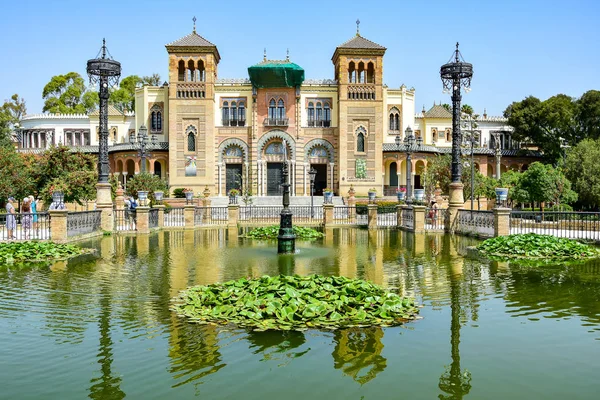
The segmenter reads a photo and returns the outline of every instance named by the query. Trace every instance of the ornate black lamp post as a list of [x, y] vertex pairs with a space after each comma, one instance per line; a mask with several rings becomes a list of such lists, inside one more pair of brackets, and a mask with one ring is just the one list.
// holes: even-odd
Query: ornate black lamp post
[[461, 86], [464, 86], [466, 93], [470, 91], [471, 80], [473, 73], [473, 69], [472, 64], [465, 62], [458, 48], [460, 44], [457, 42], [455, 51], [453, 55], [454, 59], [451, 58], [448, 63], [444, 64], [440, 69], [440, 73], [444, 88], [445, 93], [452, 91], [452, 137], [452, 158], [451, 175], [452, 179], [450, 200], [456, 204], [464, 202], [462, 191], [461, 174], [462, 176], [462, 166], [460, 158], [462, 139], [460, 127], [461, 105]]
[[99, 148], [98, 179], [98, 183], [108, 183], [109, 172], [108, 153], [108, 109], [109, 87], [118, 84], [119, 78], [121, 74], [121, 66], [119, 62], [112, 59], [105, 45], [105, 39], [103, 39], [103, 45], [96, 59], [87, 60], [87, 71], [89, 78], [91, 84], [100, 83], [99, 96]]
[[314, 168], [311, 167], [308, 173], [309, 174], [310, 182], [311, 203], [311, 218], [314, 218], [314, 206], [313, 201], [314, 189], [314, 185], [315, 179], [317, 172]]
[[[406, 198], [406, 202], [409, 206], [412, 202], [412, 160], [411, 156], [413, 152], [417, 151], [423, 143], [422, 137], [415, 138], [415, 137], [411, 128], [407, 127], [405, 131], [404, 145], [405, 145], [404, 151], [407, 155], [406, 176], [406, 187], [407, 191]], [[399, 148], [400, 139], [398, 134], [396, 138], [396, 143]]]
[[292, 216], [292, 212], [289, 208], [290, 200], [290, 186], [288, 178], [287, 152], [285, 140], [283, 144], [284, 148], [284, 162], [282, 174], [283, 199], [282, 197], [283, 208], [280, 214], [280, 226], [278, 238], [278, 254], [291, 254], [295, 253], [295, 241], [296, 237], [293, 231]]
[[[149, 145], [148, 129], [143, 124], [139, 129], [137, 136], [137, 141], [135, 133], [130, 133], [129, 140], [131, 145], [138, 149], [138, 155], [141, 160], [141, 172], [144, 173], [146, 172], [146, 159], [150, 154], [147, 148]], [[155, 134], [151, 134], [150, 144], [153, 149], [157, 143], [157, 138]]]

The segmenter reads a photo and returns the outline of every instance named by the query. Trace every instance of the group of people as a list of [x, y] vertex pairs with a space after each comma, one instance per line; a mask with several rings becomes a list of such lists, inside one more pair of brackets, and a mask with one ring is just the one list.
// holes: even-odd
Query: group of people
[[[35, 235], [38, 231], [38, 216], [37, 211], [38, 201], [32, 196], [28, 196], [23, 199], [20, 210], [21, 216], [21, 226], [24, 238], [25, 239], [31, 239], [32, 230]], [[10, 196], [6, 205], [6, 219], [7, 239], [10, 240], [16, 239], [17, 221], [17, 217], [15, 207], [16, 199]]]
[[138, 205], [138, 204], [134, 197], [132, 196], [126, 196], [124, 198], [125, 214], [127, 222], [133, 224], [133, 228], [134, 230], [137, 222], [136, 217], [136, 209]]

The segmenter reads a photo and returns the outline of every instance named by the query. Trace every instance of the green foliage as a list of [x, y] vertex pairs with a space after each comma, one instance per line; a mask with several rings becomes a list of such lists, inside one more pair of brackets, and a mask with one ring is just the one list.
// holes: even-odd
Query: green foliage
[[580, 203], [588, 208], [597, 209], [600, 205], [600, 139], [593, 140], [587, 139], [582, 141], [568, 151], [565, 164], [565, 172], [567, 177], [573, 184], [573, 188], [578, 194]]
[[0, 199], [5, 199], [11, 195], [20, 199], [32, 194], [36, 191], [35, 181], [32, 173], [34, 168], [38, 164], [33, 162], [33, 156], [17, 153], [13, 147], [9, 146], [0, 146]]
[[563, 156], [562, 145], [574, 146], [580, 141], [586, 138], [596, 139], [600, 138], [600, 91], [590, 90], [576, 100], [564, 94], [559, 94], [543, 101], [531, 96], [519, 102], [512, 103], [504, 112], [504, 116], [508, 118], [508, 124], [514, 128], [513, 139], [520, 141], [530, 142], [539, 147], [549, 161], [555, 162]]
[[85, 250], [76, 246], [67, 244], [59, 244], [50, 242], [32, 241], [26, 241], [24, 242], [18, 242], [0, 243], [0, 265], [27, 262], [38, 262], [52, 260], [66, 259], [83, 253]]
[[[243, 236], [247, 238], [258, 239], [277, 239], [279, 232], [279, 225], [271, 225], [273, 226], [262, 227], [258, 227], [253, 229]], [[298, 239], [307, 240], [312, 240], [321, 238], [324, 236], [322, 232], [320, 232], [313, 228], [297, 226], [293, 226], [294, 233]]]
[[98, 93], [87, 90], [84, 79], [77, 72], [70, 72], [64, 75], [57, 75], [52, 77], [50, 81], [43, 89], [42, 97], [45, 101], [43, 111], [53, 113], [88, 113], [96, 109], [99, 102]]
[[135, 88], [141, 87], [142, 79], [136, 75], [130, 75], [121, 80], [119, 85], [119, 89], [113, 91], [110, 95], [109, 102], [121, 111], [135, 111]]
[[166, 183], [158, 176], [153, 174], [147, 173], [140, 173], [131, 178], [127, 183], [127, 188], [126, 195], [137, 197], [137, 191], [148, 191], [148, 198], [152, 204], [155, 200], [154, 195], [154, 191], [166, 191], [167, 189]]
[[313, 275], [305, 277], [280, 275], [275, 277], [265, 276], [254, 279], [243, 279], [204, 286], [196, 286], [183, 291], [174, 300], [173, 310], [194, 322], [202, 324], [233, 324], [259, 331], [270, 330], [305, 330], [310, 328], [333, 329], [356, 326], [394, 326], [416, 318], [418, 310], [413, 299], [399, 296], [376, 285], [362, 280], [342, 277], [328, 277]]
[[96, 196], [97, 172], [97, 159], [94, 155], [78, 152], [72, 152], [67, 146], [52, 147], [44, 152], [38, 161], [36, 166], [37, 176], [36, 186], [39, 191], [39, 195], [45, 204], [51, 204], [52, 192], [57, 188], [64, 191], [64, 198], [65, 202], [75, 202], [81, 205], [85, 201], [94, 200]]
[[5, 101], [0, 108], [0, 146], [11, 146], [11, 141], [10, 134], [15, 128], [16, 124], [18, 124], [26, 113], [26, 105], [24, 99], [19, 97], [18, 94], [13, 94], [10, 99]]
[[185, 198], [184, 188], [178, 188], [173, 190], [173, 197], [176, 198]]
[[535, 162], [530, 165], [527, 171], [521, 174], [514, 187], [513, 199], [518, 202], [539, 202], [552, 202], [556, 204], [565, 203], [571, 203], [577, 200], [577, 194], [571, 189], [571, 185], [560, 169], [556, 169], [549, 165], [543, 164], [539, 162]]
[[159, 86], [161, 81], [161, 77], [158, 73], [154, 73], [154, 74], [148, 76], [144, 76], [141, 78], [142, 82], [142, 85], [157, 86]]
[[496, 238], [487, 239], [476, 247], [485, 255], [503, 259], [518, 258], [543, 259], [553, 260], [568, 259], [582, 259], [600, 256], [599, 250], [594, 247], [578, 242], [574, 240], [547, 235], [541, 235], [531, 233], [494, 237]]
[[[377, 206], [377, 210], [378, 214], [391, 213], [396, 213], [396, 207], [399, 203], [396, 201], [385, 201], [376, 199], [375, 203]], [[356, 215], [368, 215], [368, 201], [356, 201]]]

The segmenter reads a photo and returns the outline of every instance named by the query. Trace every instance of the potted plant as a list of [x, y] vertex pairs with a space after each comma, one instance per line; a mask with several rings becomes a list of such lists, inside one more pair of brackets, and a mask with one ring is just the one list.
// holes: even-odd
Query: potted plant
[[192, 189], [188, 188], [184, 188], [183, 190], [186, 200], [186, 202], [191, 202], [194, 194]]
[[157, 203], [158, 203], [162, 202], [164, 193], [163, 191], [156, 190], [158, 191], [154, 191], [154, 197]]
[[327, 205], [328, 204], [332, 203], [333, 193], [332, 189], [328, 188], [324, 188], [326, 189], [323, 189], [324, 197], [324, 201]]
[[419, 202], [422, 202], [424, 198], [425, 190], [426, 189], [415, 189], [414, 191], [414, 195], [415, 199]]
[[148, 191], [137, 191], [138, 197], [138, 199], [140, 203], [140, 205], [145, 206], [147, 201], [148, 195]]
[[203, 192], [204, 197], [206, 198], [210, 197], [210, 190], [208, 186], [205, 186], [205, 188]]
[[406, 194], [406, 188], [402, 187], [396, 190], [398, 203], [399, 202], [401, 202], [405, 200]]
[[56, 205], [64, 204], [64, 195], [68, 188], [66, 184], [62, 180], [54, 179], [48, 189], [48, 193], [52, 198], [52, 202]]
[[368, 198], [370, 202], [374, 201], [377, 193], [377, 190], [374, 188], [370, 188], [368, 191]]
[[504, 202], [506, 202], [508, 197], [508, 193], [509, 189], [507, 188], [495, 188], [495, 190], [497, 201], [500, 204], [504, 204]]
[[232, 188], [234, 189], [230, 189], [228, 193], [229, 197], [229, 204], [237, 204], [237, 197], [240, 193], [238, 189]]
[[349, 190], [348, 191], [349, 198], [354, 198], [356, 192], [353, 186], [351, 185]]

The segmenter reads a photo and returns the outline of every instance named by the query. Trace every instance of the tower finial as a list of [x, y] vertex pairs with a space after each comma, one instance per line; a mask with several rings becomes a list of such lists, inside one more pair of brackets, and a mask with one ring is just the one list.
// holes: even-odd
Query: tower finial
[[102, 55], [103, 60], [105, 57], [106, 59], [106, 51], [105, 38], [103, 38]]
[[289, 61], [290, 60], [289, 55], [289, 47], [286, 52], [286, 61]]
[[194, 16], [192, 20], [193, 20], [193, 33], [196, 33], [196, 20], [197, 20], [195, 16]]
[[459, 42], [456, 43], [455, 62], [459, 62]]
[[267, 61], [267, 57], [266, 48], [264, 48], [263, 57], [263, 61]]
[[356, 20], [357, 30], [356, 35], [359, 36], [360, 36], [359, 28], [360, 22], [360, 20], [358, 19]]

